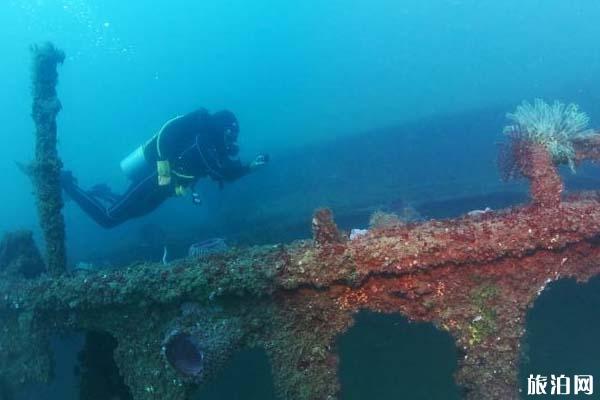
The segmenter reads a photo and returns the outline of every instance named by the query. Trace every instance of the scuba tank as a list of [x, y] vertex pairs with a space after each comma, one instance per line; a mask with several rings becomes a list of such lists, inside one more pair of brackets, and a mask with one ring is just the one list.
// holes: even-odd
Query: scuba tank
[[[161, 150], [161, 136], [166, 127], [174, 121], [181, 118], [180, 115], [166, 122], [161, 128], [159, 132], [142, 145], [137, 148], [120, 162], [120, 168], [129, 180], [134, 181], [138, 181], [147, 177], [158, 169], [159, 181], [159, 185], [163, 185], [168, 184], [170, 180], [166, 175], [170, 175], [170, 168], [167, 160], [159, 161], [162, 157]], [[150, 159], [150, 162], [146, 157], [147, 154]], [[154, 165], [157, 161], [159, 165]]]
[[130, 181], [137, 181], [142, 179], [148, 176], [153, 170], [151, 166], [148, 162], [145, 157], [144, 150], [144, 145], [137, 148], [120, 162], [120, 167], [122, 171]]

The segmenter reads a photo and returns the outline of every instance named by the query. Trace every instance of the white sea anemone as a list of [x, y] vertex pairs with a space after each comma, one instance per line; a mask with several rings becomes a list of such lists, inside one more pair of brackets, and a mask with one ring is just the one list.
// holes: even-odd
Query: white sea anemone
[[566, 105], [558, 101], [549, 104], [540, 99], [535, 99], [533, 104], [526, 101], [519, 105], [514, 113], [507, 114], [507, 118], [515, 123], [505, 127], [503, 132], [509, 135], [544, 145], [552, 156], [555, 163], [562, 164], [567, 163], [574, 172], [575, 151], [572, 143], [573, 139], [592, 134], [593, 130], [588, 128], [590, 120], [587, 114], [579, 110], [578, 106], [573, 103]]

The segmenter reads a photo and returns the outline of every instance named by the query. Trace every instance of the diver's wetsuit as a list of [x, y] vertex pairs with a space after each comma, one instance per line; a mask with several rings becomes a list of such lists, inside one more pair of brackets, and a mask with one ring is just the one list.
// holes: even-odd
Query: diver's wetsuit
[[[234, 126], [237, 131], [237, 122], [231, 112], [222, 112], [211, 115], [203, 108], [181, 117], [177, 117], [166, 123], [161, 132], [144, 145], [144, 157], [149, 166], [147, 174], [131, 184], [127, 191], [121, 196], [115, 195], [106, 190], [94, 190], [86, 191], [80, 188], [70, 174], [63, 174], [63, 189], [86, 213], [100, 225], [106, 228], [114, 227], [129, 219], [142, 216], [154, 210], [168, 198], [177, 194], [183, 188], [193, 186], [198, 179], [208, 176], [220, 183], [236, 180], [250, 171], [249, 166], [243, 165], [239, 160], [230, 158], [223, 137], [224, 130]], [[155, 166], [159, 160], [167, 160], [170, 165], [170, 184], [159, 185], [158, 174]]]

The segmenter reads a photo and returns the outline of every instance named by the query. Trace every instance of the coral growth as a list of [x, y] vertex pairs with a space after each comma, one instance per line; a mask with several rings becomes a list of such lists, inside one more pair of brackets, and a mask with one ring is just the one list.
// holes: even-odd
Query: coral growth
[[504, 128], [504, 132], [512, 138], [518, 139], [543, 145], [551, 155], [554, 162], [559, 164], [567, 163], [574, 172], [575, 169], [575, 151], [572, 140], [591, 135], [594, 131], [588, 128], [590, 120], [586, 113], [580, 111], [578, 106], [574, 104], [566, 105], [557, 101], [551, 104], [546, 103], [540, 99], [535, 99], [533, 104], [526, 101], [519, 105], [514, 113], [507, 113], [507, 117], [515, 123]]
[[39, 251], [33, 239], [32, 231], [17, 231], [5, 234], [0, 243], [0, 273], [9, 275], [15, 277], [23, 277], [29, 279], [37, 277], [45, 271], [45, 266]]
[[398, 215], [394, 213], [390, 213], [382, 211], [376, 211], [370, 216], [369, 223], [370, 228], [389, 228], [398, 227], [404, 225], [405, 223]]
[[208, 256], [209, 255], [227, 251], [228, 247], [224, 239], [220, 238], [210, 238], [193, 244], [189, 247], [188, 252], [188, 257], [195, 257], [199, 258]]
[[323, 208], [316, 211], [312, 220], [312, 227], [313, 237], [317, 246], [325, 246], [342, 242], [342, 237], [333, 219], [331, 210]]
[[530, 188], [531, 196], [535, 204], [545, 207], [557, 207], [560, 203], [560, 199], [564, 186], [549, 152], [540, 144], [529, 142], [520, 142], [514, 144], [519, 147], [518, 163], [521, 174], [529, 179], [531, 183]]

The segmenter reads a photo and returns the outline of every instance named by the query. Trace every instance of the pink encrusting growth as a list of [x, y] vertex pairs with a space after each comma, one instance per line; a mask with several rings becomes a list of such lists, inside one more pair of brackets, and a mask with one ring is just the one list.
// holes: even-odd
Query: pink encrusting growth
[[522, 174], [530, 180], [530, 188], [532, 200], [535, 205], [545, 208], [551, 208], [556, 207], [560, 204], [561, 196], [563, 189], [563, 183], [552, 160], [552, 157], [543, 145], [539, 144], [528, 143], [524, 145], [524, 152], [521, 168]]
[[[518, 143], [517, 162], [521, 171], [531, 182], [531, 204], [512, 209], [443, 221], [431, 221], [420, 224], [371, 231], [368, 235], [349, 241], [343, 255], [352, 262], [361, 278], [358, 287], [340, 287], [336, 303], [341, 310], [367, 309], [382, 312], [399, 312], [414, 320], [434, 322], [440, 328], [449, 331], [465, 354], [456, 377], [458, 382], [467, 389], [466, 397], [470, 399], [518, 399], [517, 377], [520, 340], [524, 330], [525, 314], [535, 299], [549, 282], [571, 276], [583, 282], [600, 272], [600, 250], [594, 242], [600, 232], [600, 196], [596, 193], [579, 194], [561, 201], [563, 184], [547, 151], [539, 144]], [[587, 158], [582, 151], [593, 154], [599, 142], [592, 136], [577, 154], [580, 160]]]

